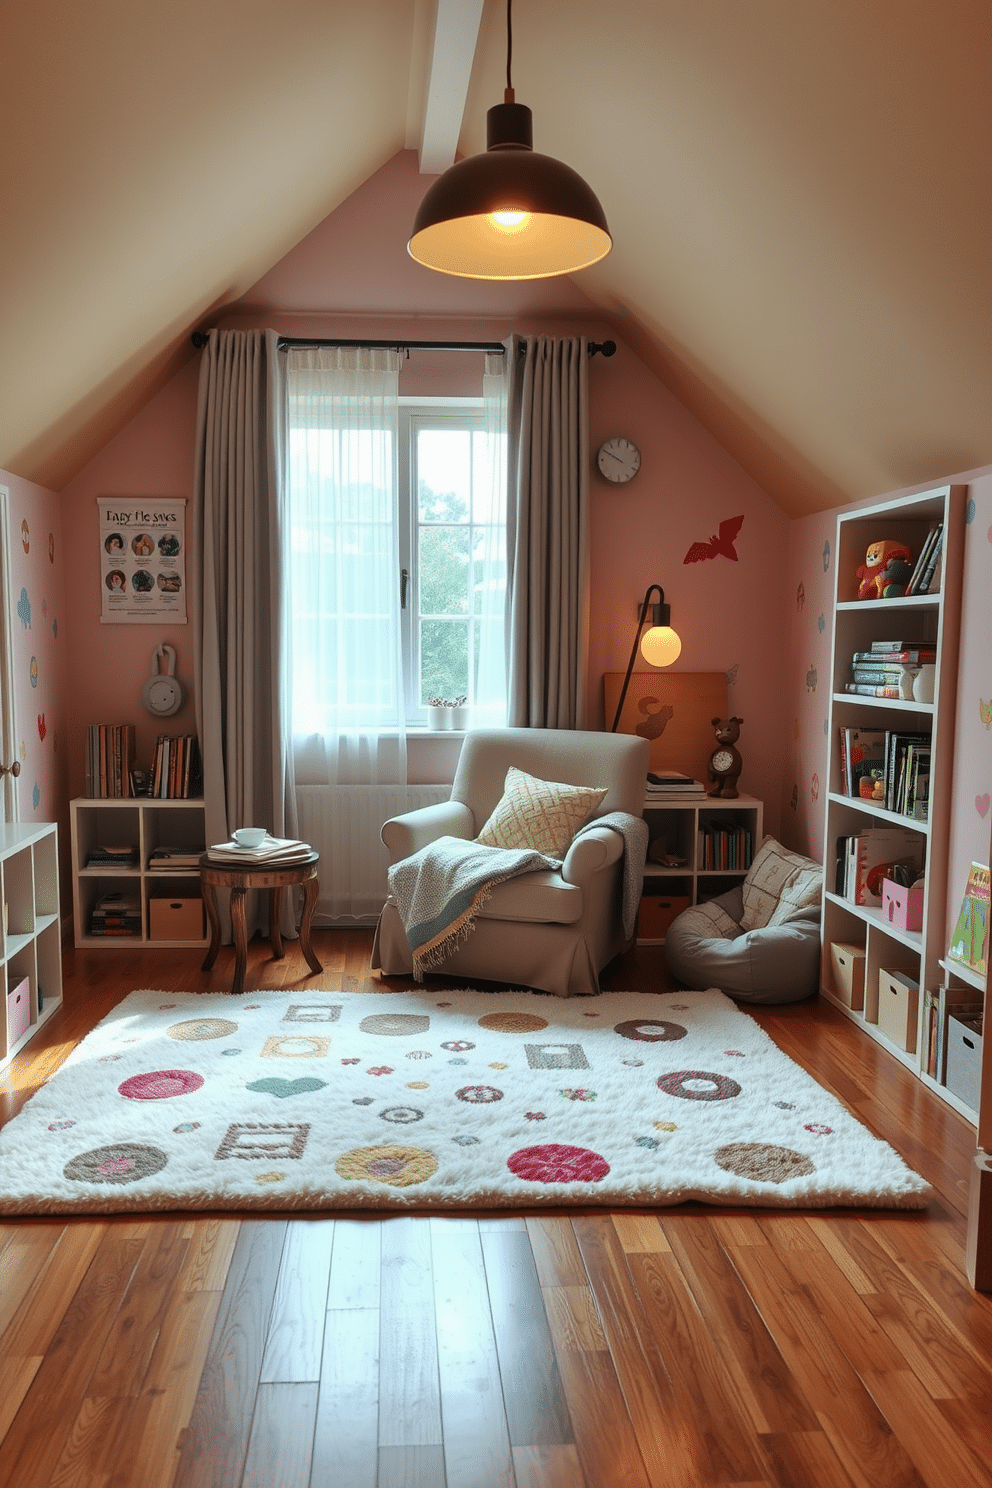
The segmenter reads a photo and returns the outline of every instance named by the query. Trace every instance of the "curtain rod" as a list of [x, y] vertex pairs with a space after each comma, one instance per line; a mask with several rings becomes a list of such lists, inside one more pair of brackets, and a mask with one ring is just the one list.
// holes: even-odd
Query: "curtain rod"
[[[398, 351], [423, 350], [464, 351], [483, 351], [493, 353], [503, 353], [505, 349], [501, 342], [416, 341], [355, 339], [337, 339], [280, 337], [278, 341], [279, 351], [291, 348], [316, 348], [325, 347], [391, 349]], [[601, 343], [589, 342], [587, 346], [588, 355], [592, 356], [599, 353], [608, 358], [616, 353], [617, 347], [614, 341], [608, 340]], [[191, 336], [192, 345], [199, 350], [206, 346], [210, 332], [196, 331]]]

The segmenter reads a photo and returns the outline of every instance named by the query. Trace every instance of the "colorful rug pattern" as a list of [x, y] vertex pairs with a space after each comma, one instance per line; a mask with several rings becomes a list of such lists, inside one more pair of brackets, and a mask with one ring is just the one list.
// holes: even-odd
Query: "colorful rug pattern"
[[565, 1000], [535, 993], [419, 990], [397, 994], [262, 992], [233, 996], [134, 992], [106, 1017], [0, 1135], [0, 1213], [41, 1214], [199, 1210], [458, 1209], [581, 1205], [666, 1206], [682, 1202], [798, 1208], [844, 1205], [905, 1208], [924, 1207], [929, 1190], [922, 1179], [776, 1047], [759, 1026], [717, 990], [660, 994], [615, 993]]

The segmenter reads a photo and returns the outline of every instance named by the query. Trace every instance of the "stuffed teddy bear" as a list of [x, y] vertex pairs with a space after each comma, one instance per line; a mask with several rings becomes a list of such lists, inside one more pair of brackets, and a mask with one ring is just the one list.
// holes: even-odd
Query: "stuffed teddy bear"
[[897, 597], [905, 594], [906, 585], [912, 572], [912, 553], [905, 545], [893, 540], [883, 540], [872, 543], [867, 549], [865, 563], [857, 568], [856, 577], [859, 582], [857, 599], [864, 600], [885, 597]]
[[742, 758], [736, 747], [743, 719], [737, 716], [727, 719], [715, 718], [711, 720], [718, 746], [711, 754], [708, 764], [708, 776], [711, 783], [707, 790], [707, 795], [713, 797], [734, 798], [738, 797], [737, 782], [742, 770]]

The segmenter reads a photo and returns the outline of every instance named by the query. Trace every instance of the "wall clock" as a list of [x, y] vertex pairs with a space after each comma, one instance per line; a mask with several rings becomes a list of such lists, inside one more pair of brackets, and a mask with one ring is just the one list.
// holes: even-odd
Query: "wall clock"
[[614, 483], [624, 483], [632, 479], [639, 469], [641, 458], [639, 449], [631, 440], [617, 435], [606, 440], [600, 447], [597, 453], [597, 466], [604, 478]]
[[[145, 682], [142, 696], [144, 705], [149, 712], [158, 717], [167, 717], [179, 711], [185, 699], [182, 687], [175, 675], [176, 651], [171, 645], [163, 644], [152, 652], [153, 672]], [[165, 659], [169, 670], [163, 674], [160, 670], [160, 662]]]

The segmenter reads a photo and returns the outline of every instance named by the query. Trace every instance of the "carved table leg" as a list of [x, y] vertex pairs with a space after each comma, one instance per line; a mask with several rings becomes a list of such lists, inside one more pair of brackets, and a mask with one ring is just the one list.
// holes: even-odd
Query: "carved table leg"
[[274, 887], [270, 891], [269, 937], [273, 959], [282, 959], [284, 955], [284, 948], [282, 939], [280, 922], [283, 891], [282, 887]]
[[216, 901], [216, 890], [212, 884], [202, 884], [202, 894], [207, 912], [211, 936], [209, 949], [200, 969], [206, 971], [212, 968], [216, 960], [221, 940], [221, 932], [220, 921]]
[[247, 956], [247, 941], [245, 907], [246, 888], [242, 887], [232, 887], [230, 906], [236, 956], [234, 979], [232, 987], [232, 994], [239, 994], [243, 993]]
[[304, 882], [304, 902], [299, 934], [300, 944], [308, 964], [314, 973], [322, 971], [322, 965], [313, 950], [310, 937], [310, 928], [318, 894], [318, 881], [316, 875]]

